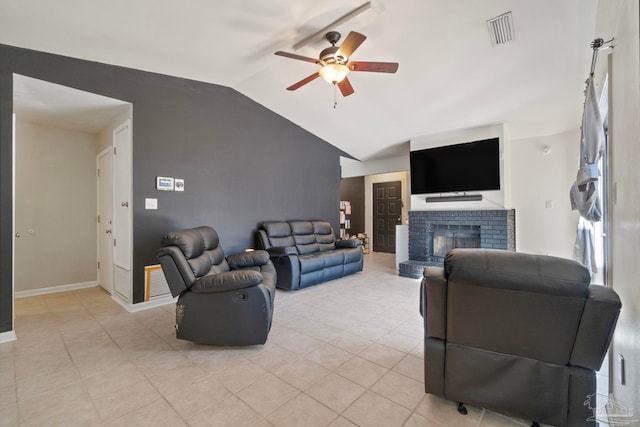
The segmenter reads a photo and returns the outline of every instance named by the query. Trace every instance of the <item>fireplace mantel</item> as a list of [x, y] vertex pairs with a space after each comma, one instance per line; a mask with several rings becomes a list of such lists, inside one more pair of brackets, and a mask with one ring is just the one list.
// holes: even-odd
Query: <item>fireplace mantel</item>
[[515, 251], [515, 210], [453, 210], [409, 211], [409, 260], [404, 262], [400, 263], [400, 276], [416, 278], [422, 277], [422, 272], [425, 266], [442, 266], [442, 258], [433, 257], [430, 249], [434, 245], [427, 240], [434, 234], [429, 232], [431, 228], [435, 227], [451, 226], [452, 228], [479, 227], [480, 231], [480, 247], [487, 248], [508, 250]]

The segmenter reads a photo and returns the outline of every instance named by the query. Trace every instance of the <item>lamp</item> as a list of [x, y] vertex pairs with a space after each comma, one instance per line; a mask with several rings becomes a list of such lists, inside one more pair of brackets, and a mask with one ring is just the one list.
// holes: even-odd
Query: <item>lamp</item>
[[337, 63], [330, 63], [325, 65], [320, 69], [319, 73], [323, 78], [323, 79], [329, 83], [336, 84], [342, 82], [346, 77], [350, 69], [345, 65]]

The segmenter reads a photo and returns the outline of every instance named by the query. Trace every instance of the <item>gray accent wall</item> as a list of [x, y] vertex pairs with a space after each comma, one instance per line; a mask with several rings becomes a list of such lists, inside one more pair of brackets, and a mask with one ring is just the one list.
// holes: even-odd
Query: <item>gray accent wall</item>
[[[157, 263], [154, 253], [163, 234], [173, 230], [201, 225], [210, 225], [217, 229], [227, 254], [253, 247], [253, 232], [260, 221], [291, 219], [326, 219], [339, 230], [340, 170], [339, 157], [345, 153], [231, 88], [8, 46], [0, 44], [0, 297], [0, 332], [12, 330], [11, 250], [12, 246], [12, 75], [16, 73], [133, 103], [133, 264], [134, 302], [142, 302], [144, 295], [144, 266]], [[155, 176], [167, 176], [185, 179], [185, 193], [155, 191]], [[158, 198], [158, 210], [144, 210], [144, 198]]]

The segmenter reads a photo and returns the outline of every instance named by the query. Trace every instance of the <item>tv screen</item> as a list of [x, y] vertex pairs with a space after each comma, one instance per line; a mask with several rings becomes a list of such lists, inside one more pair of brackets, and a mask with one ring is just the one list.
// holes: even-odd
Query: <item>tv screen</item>
[[411, 194], [417, 194], [496, 190], [500, 190], [499, 137], [478, 141], [414, 151], [410, 152]]

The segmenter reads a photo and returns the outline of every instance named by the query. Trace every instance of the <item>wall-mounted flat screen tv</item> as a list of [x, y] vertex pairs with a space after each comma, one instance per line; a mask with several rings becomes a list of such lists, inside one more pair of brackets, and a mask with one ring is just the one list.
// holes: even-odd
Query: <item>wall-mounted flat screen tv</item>
[[500, 190], [500, 168], [499, 137], [484, 140], [420, 150], [410, 151], [411, 194], [419, 194], [477, 191]]

